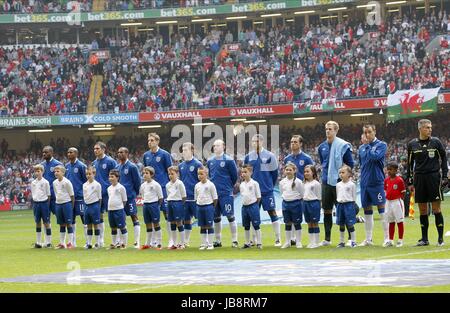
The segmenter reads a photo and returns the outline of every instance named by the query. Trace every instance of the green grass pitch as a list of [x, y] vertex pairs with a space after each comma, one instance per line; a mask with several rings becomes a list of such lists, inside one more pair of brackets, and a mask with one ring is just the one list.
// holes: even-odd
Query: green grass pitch
[[[405, 246], [401, 248], [381, 248], [382, 232], [377, 212], [375, 214], [374, 247], [366, 247], [335, 249], [339, 234], [336, 225], [333, 226], [332, 238], [333, 246], [314, 249], [281, 249], [273, 246], [273, 233], [271, 225], [262, 225], [263, 250], [250, 249], [244, 250], [231, 248], [230, 234], [228, 226], [223, 227], [223, 239], [224, 247], [210, 251], [198, 251], [200, 239], [199, 229], [195, 227], [191, 236], [191, 247], [184, 250], [146, 250], [142, 251], [131, 248], [111, 251], [105, 249], [95, 250], [83, 250], [84, 238], [81, 225], [78, 219], [77, 234], [78, 248], [73, 250], [32, 249], [31, 245], [35, 239], [35, 227], [31, 211], [0, 212], [0, 278], [64, 272], [68, 271], [67, 264], [72, 261], [80, 262], [81, 269], [88, 269], [130, 264], [183, 260], [246, 259], [357, 259], [361, 260], [376, 259], [402, 259], [406, 258], [435, 259], [450, 259], [450, 246], [436, 247], [437, 234], [434, 222], [434, 217], [430, 217], [429, 237], [430, 247], [412, 247], [420, 237], [420, 228], [416, 209], [416, 220], [407, 219], [405, 223]], [[191, 286], [161, 285], [100, 285], [88, 284], [76, 285], [54, 284], [0, 283], [0, 292], [202, 292], [230, 292], [230, 289], [236, 292], [400, 292], [450, 292], [450, 285], [430, 287], [334, 287], [330, 287], [240, 286]], [[450, 206], [448, 197], [443, 204], [444, 216], [447, 226], [450, 221]], [[53, 244], [59, 240], [59, 230], [54, 216], [52, 216], [53, 236]], [[365, 234], [363, 224], [356, 224], [357, 242], [363, 241]], [[308, 242], [308, 235], [304, 228], [302, 241], [305, 246]], [[109, 225], [105, 231], [106, 244], [110, 243]], [[243, 228], [239, 226], [239, 242], [243, 243]], [[145, 238], [145, 226], [142, 225], [141, 239]], [[130, 227], [129, 243], [133, 238], [133, 231]], [[167, 244], [165, 228], [163, 230], [163, 241]], [[284, 225], [282, 225], [282, 237], [284, 238]], [[127, 224], [131, 225], [128, 217]], [[450, 240], [446, 237], [448, 245]]]

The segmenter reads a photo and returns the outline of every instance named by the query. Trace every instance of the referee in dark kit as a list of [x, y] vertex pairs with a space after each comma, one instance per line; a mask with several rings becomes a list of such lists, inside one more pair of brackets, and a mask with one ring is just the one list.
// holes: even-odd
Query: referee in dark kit
[[419, 137], [412, 140], [407, 144], [408, 158], [408, 165], [407, 169], [408, 181], [408, 187], [411, 192], [415, 191], [415, 202], [419, 205], [422, 237], [415, 246], [428, 246], [428, 228], [429, 224], [427, 203], [431, 203], [438, 235], [438, 246], [443, 246], [444, 219], [441, 210], [441, 202], [443, 199], [443, 194], [442, 190], [448, 185], [448, 172], [446, 151], [441, 141], [437, 138], [431, 136], [432, 130], [432, 124], [430, 120], [426, 119], [421, 119], [418, 123]]

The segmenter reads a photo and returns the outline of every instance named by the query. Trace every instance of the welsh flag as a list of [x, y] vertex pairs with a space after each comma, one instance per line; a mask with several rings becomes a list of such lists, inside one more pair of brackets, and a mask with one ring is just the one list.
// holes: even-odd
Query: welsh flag
[[439, 88], [415, 90], [401, 90], [397, 91], [393, 94], [388, 95], [387, 102], [388, 109], [387, 112], [388, 121], [393, 122], [398, 120], [423, 116], [428, 115], [437, 111], [438, 94], [440, 87]]

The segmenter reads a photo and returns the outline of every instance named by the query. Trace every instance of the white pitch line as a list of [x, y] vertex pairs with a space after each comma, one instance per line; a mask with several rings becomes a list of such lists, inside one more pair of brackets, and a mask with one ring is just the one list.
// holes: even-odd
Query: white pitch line
[[423, 251], [413, 252], [402, 254], [391, 255], [374, 258], [369, 258], [372, 259], [376, 259], [374, 260], [382, 259], [386, 259], [398, 257], [411, 255], [415, 255], [432, 253], [441, 252], [450, 251], [450, 249], [439, 249], [435, 250], [431, 250]]
[[118, 290], [109, 292], [112, 293], [127, 293], [131, 292], [144, 290], [147, 289], [155, 289], [165, 287], [169, 285], [159, 285], [157, 286], [149, 286], [138, 288], [130, 289]]

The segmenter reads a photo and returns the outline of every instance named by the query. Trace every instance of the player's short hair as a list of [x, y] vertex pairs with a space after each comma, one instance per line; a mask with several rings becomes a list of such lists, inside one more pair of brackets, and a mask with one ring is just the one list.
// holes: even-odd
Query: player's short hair
[[397, 170], [398, 170], [398, 166], [397, 162], [392, 161], [387, 164], [387, 169], [391, 168]]
[[198, 168], [198, 171], [203, 170], [201, 171], [205, 171], [205, 172], [208, 176], [209, 172], [209, 170], [206, 166], [202, 166]]
[[184, 144], [183, 142], [182, 148], [186, 147], [190, 148], [193, 153], [195, 149], [195, 148], [194, 144], [190, 142], [185, 142]]
[[52, 154], [54, 151], [54, 150], [52, 146], [48, 145], [46, 146], [45, 147], [44, 145], [43, 150], [49, 150]]
[[252, 141], [254, 140], [263, 141], [264, 141], [264, 136], [260, 134], [255, 134], [254, 136], [253, 134]]
[[66, 171], [66, 168], [62, 165], [58, 165], [53, 169], [58, 170], [56, 169], [60, 170], [64, 175]]
[[146, 166], [147, 167], [144, 167], [143, 171], [145, 172], [149, 172], [153, 178], [154, 174], [155, 176], [155, 170], [154, 168], [150, 166]]
[[97, 142], [96, 142], [94, 146], [98, 145], [100, 148], [100, 149], [105, 150], [106, 150], [106, 144], [104, 142], [100, 141], [99, 141]]
[[376, 131], [376, 127], [375, 124], [367, 123], [369, 124], [365, 124], [363, 127], [363, 131], [365, 128], [371, 128], [375, 131]]
[[70, 149], [69, 147], [67, 151], [69, 152], [70, 151], [74, 151], [78, 156], [78, 149], [74, 147], [70, 147]]
[[171, 166], [168, 168], [168, 172], [174, 171], [173, 172], [179, 173], [179, 167], [177, 166]]
[[253, 166], [252, 166], [249, 164], [244, 164], [243, 166], [242, 164], [242, 169], [245, 169], [251, 172], [253, 172]]
[[158, 142], [160, 142], [160, 137], [157, 133], [151, 132], [153, 133], [149, 133], [148, 136], [149, 137], [151, 137], [156, 138], [154, 139]]
[[400, 161], [407, 161], [407, 157], [405, 156], [401, 156], [400, 159]]
[[352, 176], [353, 176], [353, 172], [351, 167], [345, 164], [343, 165], [342, 165], [340, 169], [344, 169], [347, 170], [348, 173]]
[[117, 150], [119, 150], [123, 149], [125, 152], [125, 153], [129, 154], [129, 151], [127, 147], [121, 147]]
[[112, 176], [119, 177], [120, 175], [119, 171], [117, 169], [113, 169], [109, 171], [109, 176]]
[[328, 125], [333, 125], [333, 127], [337, 132], [339, 129], [339, 124], [335, 121], [329, 120], [331, 121], [328, 121], [325, 125], [326, 128], [327, 126]]
[[303, 139], [304, 140], [302, 136], [300, 135], [292, 135], [291, 139], [296, 139], [301, 143], [303, 143]]
[[37, 164], [33, 166], [33, 168], [36, 172], [36, 170], [40, 170], [40, 171], [44, 172], [44, 166], [41, 164]]
[[431, 120], [427, 119], [422, 119], [418, 121], [418, 129], [422, 128], [423, 126], [427, 124], [431, 124], [432, 123]]
[[93, 172], [91, 173], [96, 174], [96, 168], [93, 166], [88, 166], [86, 170], [86, 174], [88, 172]]

